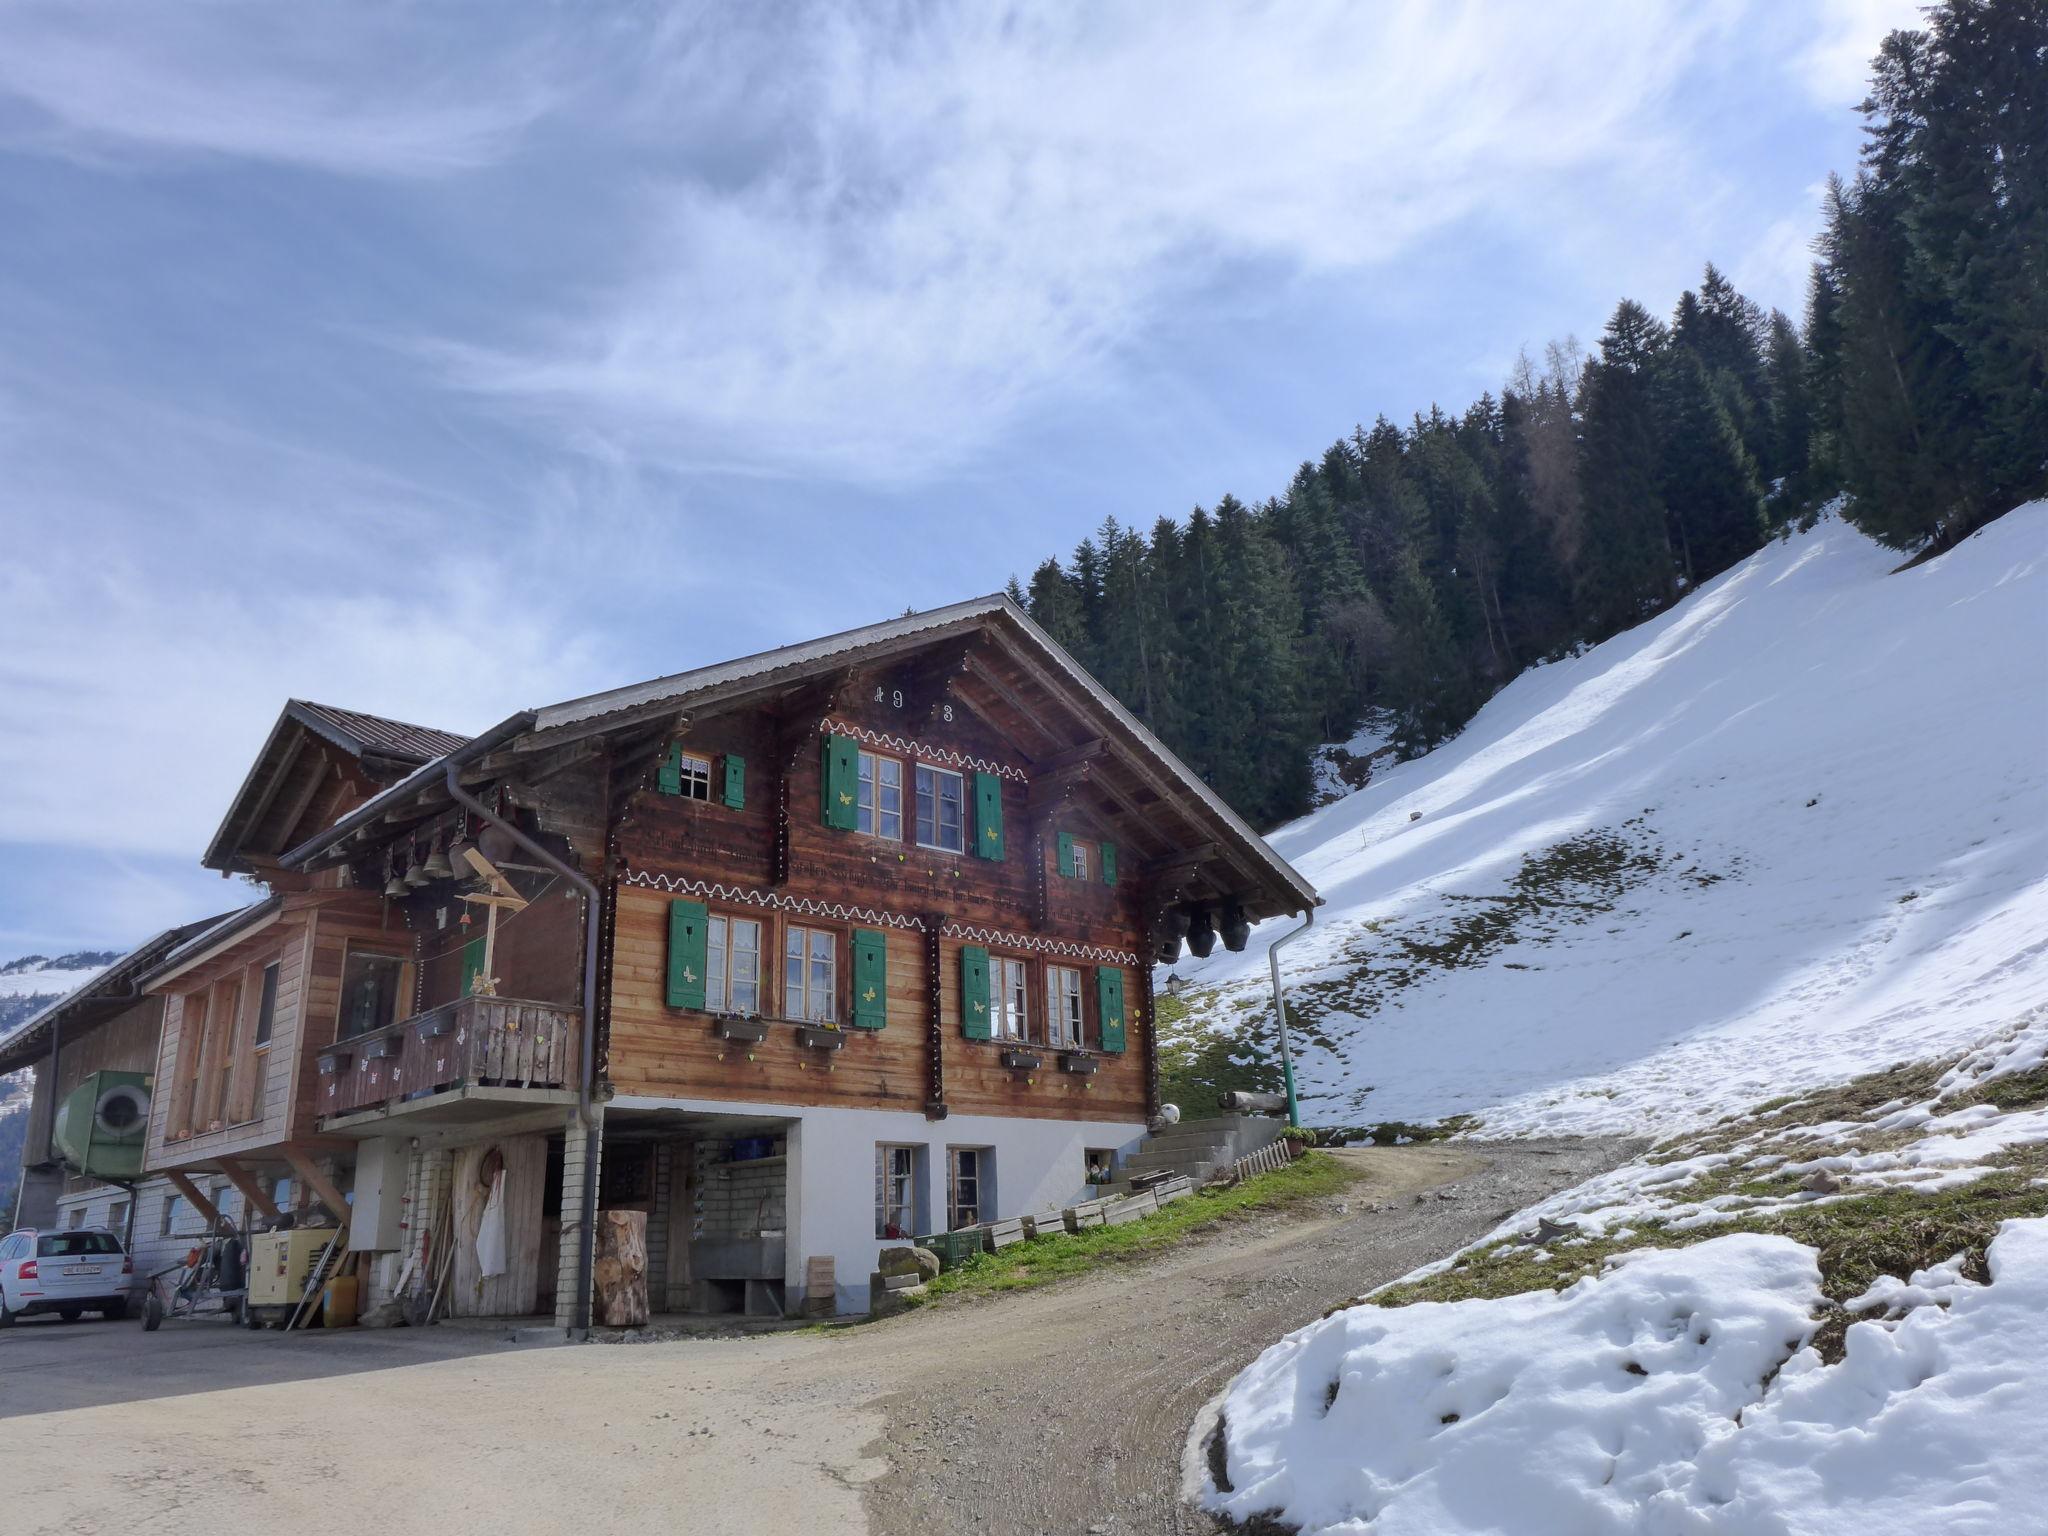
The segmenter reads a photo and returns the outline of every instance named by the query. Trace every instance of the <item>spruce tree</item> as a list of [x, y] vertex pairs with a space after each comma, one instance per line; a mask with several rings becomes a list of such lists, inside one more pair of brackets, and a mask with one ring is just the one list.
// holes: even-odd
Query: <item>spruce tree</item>
[[1587, 639], [1603, 639], [1658, 610], [1670, 597], [1673, 566], [1660, 487], [1657, 422], [1653, 401], [1652, 370], [1666, 342], [1663, 328], [1639, 303], [1624, 299], [1603, 332], [1599, 359], [1585, 369], [1580, 480], [1585, 510], [1585, 544], [1578, 576], [1577, 606]]
[[1682, 570], [1693, 585], [1720, 572], [1760, 547], [1763, 532], [1762, 495], [1754, 463], [1704, 362], [1696, 351], [1673, 347], [1657, 360], [1654, 386], [1658, 435], [1657, 482]]

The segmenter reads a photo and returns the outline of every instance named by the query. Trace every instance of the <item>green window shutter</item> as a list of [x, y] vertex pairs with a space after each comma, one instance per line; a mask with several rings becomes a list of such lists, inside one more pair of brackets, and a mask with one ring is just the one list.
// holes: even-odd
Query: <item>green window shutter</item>
[[980, 946], [963, 946], [960, 952], [962, 1034], [969, 1040], [988, 1040], [992, 1038], [992, 1021], [990, 1011], [990, 961], [987, 949]]
[[858, 747], [854, 738], [829, 734], [823, 738], [821, 776], [822, 819], [825, 826], [840, 830], [854, 830], [856, 826], [857, 768]]
[[1106, 1052], [1122, 1053], [1125, 1048], [1124, 976], [1121, 969], [1100, 966], [1097, 970], [1098, 1008], [1098, 1024], [1100, 1048]]
[[659, 769], [658, 788], [662, 794], [677, 795], [681, 794], [681, 748], [679, 743], [671, 743]]
[[854, 1028], [878, 1030], [885, 1026], [887, 1011], [887, 940], [885, 932], [878, 930], [855, 930], [852, 937], [854, 991], [851, 1022]]
[[484, 937], [480, 936], [464, 944], [461, 954], [461, 969], [460, 996], [472, 996], [475, 979], [484, 969], [486, 942]]
[[976, 842], [976, 852], [980, 857], [1001, 862], [1005, 857], [1002, 809], [1001, 779], [993, 774], [977, 772], [974, 777]]
[[1074, 854], [1074, 839], [1071, 833], [1060, 832], [1057, 839], [1058, 853], [1058, 867], [1060, 875], [1067, 878], [1076, 878], [1076, 868]]
[[1113, 885], [1117, 883], [1118, 874], [1116, 845], [1105, 841], [1099, 844], [1099, 856], [1102, 884]]
[[729, 808], [740, 809], [745, 806], [745, 763], [743, 758], [733, 754], [726, 754], [723, 758], [723, 803]]
[[690, 900], [673, 900], [670, 905], [666, 1002], [672, 1008], [702, 1010], [706, 1005], [706, 978], [708, 947], [708, 909], [704, 903]]

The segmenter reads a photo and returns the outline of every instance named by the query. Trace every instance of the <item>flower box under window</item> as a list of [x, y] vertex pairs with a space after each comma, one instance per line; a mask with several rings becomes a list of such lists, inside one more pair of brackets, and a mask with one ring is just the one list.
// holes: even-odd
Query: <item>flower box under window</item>
[[1086, 1053], [1069, 1051], [1061, 1054], [1059, 1063], [1060, 1071], [1081, 1075], [1095, 1074], [1099, 1066], [1098, 1058]]
[[754, 1044], [765, 1040], [768, 1032], [768, 1025], [760, 1018], [747, 1018], [731, 1015], [720, 1015], [714, 1021], [713, 1030], [721, 1038], [730, 1042]]
[[801, 1024], [796, 1027], [795, 1036], [799, 1046], [813, 1049], [834, 1050], [841, 1049], [845, 1041], [845, 1035], [837, 1029], [813, 1024]]
[[1002, 1065], [1008, 1068], [1023, 1070], [1034, 1070], [1042, 1066], [1042, 1058], [1036, 1052], [1012, 1048], [1003, 1050], [1001, 1054]]

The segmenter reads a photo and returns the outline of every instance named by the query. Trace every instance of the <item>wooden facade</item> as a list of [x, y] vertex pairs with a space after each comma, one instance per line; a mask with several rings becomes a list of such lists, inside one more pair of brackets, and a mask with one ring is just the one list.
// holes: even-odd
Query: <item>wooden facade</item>
[[[1024, 748], [945, 693], [914, 713], [895, 704], [897, 671], [854, 671], [816, 712], [791, 720], [768, 714], [723, 715], [646, 748], [614, 841], [618, 859], [606, 1058], [608, 1081], [624, 1094], [1141, 1122], [1148, 1111], [1149, 1023], [1138, 1006], [1147, 940], [1143, 884], [1134, 869], [1104, 881], [1099, 850], [1122, 835], [1068, 796], [1042, 792]], [[712, 916], [761, 924], [762, 985], [758, 1011], [777, 1027], [752, 1047], [721, 1038], [710, 1010], [671, 1006], [666, 997], [672, 905], [679, 900], [700, 901]], [[902, 792], [897, 835], [825, 825], [822, 781], [831, 740], [901, 767]], [[836, 955], [835, 1048], [799, 1044], [781, 978], [790, 930], [829, 933]], [[971, 947], [1022, 966], [1025, 998], [1023, 1038], [972, 1039], [964, 1025], [961, 953]], [[916, 823], [916, 767], [961, 776], [961, 851], [920, 845]], [[746, 764], [743, 804], [662, 792], [659, 768], [672, 747], [719, 767], [731, 759]], [[856, 933], [879, 934], [887, 962], [883, 1028], [853, 1028], [852, 948]], [[1047, 1025], [1050, 968], [1079, 973], [1083, 1015], [1080, 1041], [1064, 1051]], [[1128, 1009], [1122, 1043], [1103, 1048], [1098, 972], [1118, 972]], [[1061, 875], [1057, 850], [1062, 832], [1096, 850], [1087, 879]], [[966, 790], [977, 782], [999, 797], [999, 819], [988, 827]], [[1000, 833], [1002, 857], [983, 857], [974, 846], [988, 829]]]

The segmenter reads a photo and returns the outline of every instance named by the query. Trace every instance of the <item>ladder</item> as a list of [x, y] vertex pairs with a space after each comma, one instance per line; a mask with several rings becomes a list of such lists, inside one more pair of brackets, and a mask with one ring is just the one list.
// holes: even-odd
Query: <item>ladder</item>
[[314, 1300], [340, 1267], [343, 1257], [343, 1242], [348, 1230], [347, 1225], [338, 1226], [309, 1272], [306, 1287], [283, 1331], [291, 1331], [300, 1327], [305, 1319], [309, 1318]]

